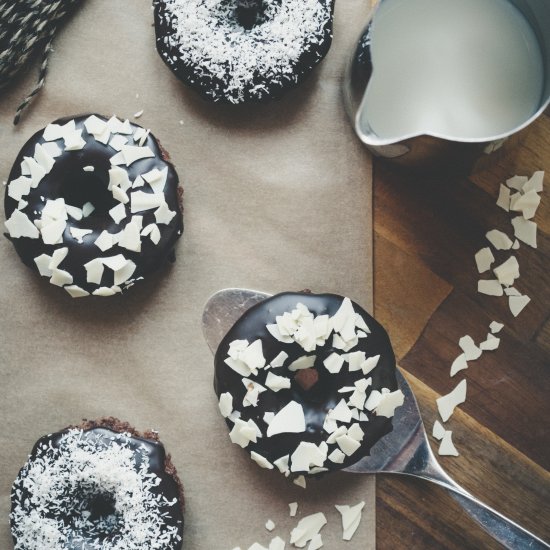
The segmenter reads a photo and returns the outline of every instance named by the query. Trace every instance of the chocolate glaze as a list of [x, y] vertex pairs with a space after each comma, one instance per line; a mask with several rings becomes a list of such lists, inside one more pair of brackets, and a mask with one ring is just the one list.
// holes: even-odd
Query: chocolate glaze
[[[258, 406], [238, 407], [243, 421], [251, 419], [259, 426], [264, 435], [255, 443], [251, 442], [246, 448], [249, 452], [255, 451], [271, 462], [295, 450], [301, 441], [311, 442], [318, 445], [330, 435], [323, 429], [324, 417], [342, 398], [350, 394], [339, 394], [338, 389], [344, 386], [353, 386], [354, 382], [365, 377], [361, 370], [351, 372], [345, 367], [337, 374], [330, 374], [321, 362], [333, 352], [342, 353], [342, 351], [332, 348], [330, 337], [323, 347], [317, 347], [315, 351], [317, 359], [314, 367], [318, 376], [318, 381], [309, 391], [305, 391], [286, 366], [259, 370], [258, 375], [251, 375], [250, 379], [264, 386], [268, 372], [291, 378], [291, 388], [276, 392], [268, 391], [261, 393]], [[262, 339], [263, 351], [267, 364], [283, 350], [289, 355], [285, 366], [307, 353], [298, 343], [284, 344], [276, 340], [266, 329], [266, 325], [275, 323], [275, 317], [292, 311], [300, 301], [316, 316], [324, 314], [335, 315], [344, 297], [332, 294], [282, 293], [266, 300], [248, 310], [235, 324], [221, 342], [215, 356], [215, 369], [214, 386], [217, 396], [227, 391], [232, 395], [234, 404], [241, 404], [246, 392], [241, 376], [223, 362], [228, 355], [229, 345], [233, 340], [244, 339], [251, 343], [257, 339]], [[398, 388], [395, 371], [395, 359], [389, 338], [384, 328], [357, 304], [353, 303], [354, 310], [364, 318], [371, 331], [367, 338], [359, 338], [359, 344], [350, 351], [365, 351], [367, 357], [380, 354], [378, 365], [366, 377], [372, 377], [372, 385], [367, 388], [367, 398], [371, 391], [385, 388], [394, 391]], [[302, 405], [306, 421], [306, 431], [302, 433], [285, 433], [267, 437], [263, 415], [268, 411], [277, 413], [293, 399]], [[325, 461], [325, 467], [335, 470], [347, 467], [369, 454], [371, 447], [382, 437], [392, 430], [391, 419], [377, 416], [365, 410], [370, 420], [358, 422], [365, 434], [361, 447], [341, 464]], [[329, 444], [329, 453], [337, 446]], [[233, 423], [228, 420], [228, 427], [232, 429]]]
[[[207, 67], [189, 63], [176, 46], [168, 45], [163, 38], [174, 34], [173, 20], [164, 0], [153, 0], [157, 51], [164, 62], [181, 81], [196, 91], [205, 99], [217, 102], [232, 103], [224, 92], [224, 81], [209, 71]], [[280, 74], [277, 79], [266, 80], [264, 75], [256, 71], [252, 82], [243, 92], [243, 97], [238, 102], [263, 102], [281, 98], [286, 91], [299, 85], [319, 62], [327, 55], [332, 43], [333, 15], [335, 0], [318, 0], [327, 10], [327, 20], [319, 36], [319, 42], [306, 45], [291, 74]], [[266, 23], [262, 20], [263, 11], [260, 0], [247, 0], [251, 7], [243, 11], [243, 0], [236, 2], [235, 17], [243, 27], [243, 30], [252, 28], [258, 22]], [[256, 86], [266, 87], [259, 90], [253, 91]], [[228, 65], [227, 72], [231, 71]]]
[[[59, 448], [65, 434], [71, 429], [76, 427], [83, 430], [84, 438], [91, 435], [95, 438], [99, 437], [100, 441], [110, 442], [114, 434], [124, 433], [131, 435], [125, 441], [131, 449], [135, 450], [139, 448], [142, 455], [136, 453], [137, 468], [139, 468], [144, 449], [149, 462], [148, 471], [157, 475], [160, 479], [159, 485], [152, 490], [157, 494], [162, 494], [169, 502], [175, 500], [180, 504], [176, 506], [165, 506], [162, 511], [166, 527], [173, 526], [177, 527], [180, 538], [178, 542], [165, 549], [168, 550], [178, 550], [182, 548], [181, 537], [183, 532], [184, 522], [183, 513], [184, 509], [183, 488], [170, 456], [166, 454], [163, 444], [159, 441], [157, 433], [152, 432], [140, 433], [127, 423], [111, 417], [93, 421], [84, 421], [78, 426], [70, 426], [56, 433], [47, 435], [38, 440], [34, 446], [29, 458], [28, 465], [35, 458], [39, 447], [45, 443], [50, 445], [54, 448]], [[25, 475], [27, 466], [23, 466], [12, 488], [12, 511], [15, 507], [14, 492], [20, 488], [20, 484]], [[86, 543], [75, 540], [70, 540], [66, 548], [72, 550], [86, 550]], [[70, 518], [68, 514], [63, 520], [70, 523]], [[97, 503], [99, 507], [105, 506], [105, 501]], [[22, 502], [24, 498], [19, 498], [17, 502]], [[14, 534], [14, 544], [18, 543]], [[12, 534], [14, 525], [12, 520]]]
[[[67, 204], [79, 207], [89, 201], [97, 208], [91, 215], [78, 221], [69, 216], [63, 238], [63, 244], [45, 245], [40, 238], [34, 239], [24, 237], [11, 239], [23, 263], [38, 272], [34, 259], [42, 254], [51, 255], [56, 248], [68, 247], [69, 253], [59, 268], [68, 271], [73, 277], [73, 283], [90, 292], [99, 287], [87, 282], [84, 264], [95, 258], [122, 254], [137, 265], [132, 278], [144, 277], [161, 267], [171, 257], [176, 242], [183, 232], [183, 209], [181, 203], [182, 193], [177, 174], [173, 165], [155, 137], [150, 132], [143, 145], [150, 147], [156, 157], [138, 160], [126, 168], [131, 182], [140, 174], [156, 168], [161, 170], [168, 166], [167, 180], [164, 192], [167, 204], [176, 214], [168, 225], [161, 225], [161, 239], [156, 246], [148, 237], [142, 238], [141, 252], [134, 252], [116, 245], [103, 253], [94, 243], [104, 229], [113, 234], [121, 231], [131, 219], [130, 213], [117, 225], [107, 211], [118, 204], [107, 189], [109, 181], [110, 158], [116, 153], [114, 149], [95, 140], [86, 130], [84, 122], [91, 114], [67, 117], [54, 121], [55, 124], [64, 124], [74, 118], [77, 129], [82, 129], [82, 137], [87, 143], [81, 151], [64, 151], [56, 158], [53, 168], [24, 199], [29, 203], [22, 211], [33, 221], [38, 219], [47, 199], [54, 200], [63, 196]], [[43, 129], [31, 137], [21, 149], [10, 172], [8, 181], [12, 181], [21, 175], [21, 161], [26, 157], [33, 157], [36, 143], [44, 144]], [[6, 187], [5, 198], [5, 213], [8, 220], [19, 202], [8, 196]], [[70, 233], [70, 228], [90, 229], [94, 232], [85, 236], [81, 245]], [[154, 209], [136, 213], [143, 216], [143, 227], [155, 222]], [[113, 286], [113, 273], [106, 268], [100, 286]], [[94, 172], [83, 172], [83, 166], [94, 166]], [[132, 123], [131, 126], [134, 132], [139, 126]], [[58, 140], [58, 144], [62, 149], [63, 141]], [[97, 114], [103, 121], [108, 119]]]

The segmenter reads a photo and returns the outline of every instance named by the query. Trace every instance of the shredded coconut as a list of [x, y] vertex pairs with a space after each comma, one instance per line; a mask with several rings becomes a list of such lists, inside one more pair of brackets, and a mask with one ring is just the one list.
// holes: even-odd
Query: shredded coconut
[[332, 0], [264, 0], [262, 20], [250, 29], [243, 28], [238, 19], [234, 3], [223, 0], [166, 0], [164, 8], [173, 33], [159, 39], [170, 49], [162, 54], [169, 66], [182, 63], [193, 71], [195, 79], [208, 83], [206, 93], [211, 99], [218, 100], [225, 99], [236, 104], [250, 97], [260, 99], [268, 95], [271, 86], [281, 87], [286, 83], [296, 83], [298, 79], [297, 68], [305, 52], [313, 57], [310, 66], [323, 58], [322, 46], [326, 39], [327, 26], [332, 16]]
[[[149, 458], [145, 447], [130, 448], [128, 435], [118, 434], [108, 439], [97, 433], [71, 429], [62, 438], [58, 446], [53, 446], [50, 438], [41, 440], [35, 454], [23, 468], [15, 482], [12, 492], [13, 507], [11, 517], [13, 534], [16, 541], [15, 550], [45, 550], [77, 546], [94, 550], [106, 549], [104, 535], [109, 534], [109, 550], [135, 550], [146, 548], [153, 550], [166, 550], [175, 547], [180, 538], [177, 526], [168, 526], [165, 518], [171, 507], [178, 505], [177, 499], [169, 502], [156, 488], [162, 480], [149, 468]], [[106, 514], [93, 514], [91, 509], [97, 500], [109, 503]]]

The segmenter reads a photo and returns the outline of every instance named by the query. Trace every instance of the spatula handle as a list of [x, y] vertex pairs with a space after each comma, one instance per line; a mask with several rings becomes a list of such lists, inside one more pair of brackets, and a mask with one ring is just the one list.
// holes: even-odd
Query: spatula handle
[[485, 504], [469, 493], [445, 473], [435, 461], [430, 468], [424, 471], [418, 476], [433, 482], [446, 488], [454, 498], [487, 533], [509, 550], [550, 550], [550, 545], [502, 514]]

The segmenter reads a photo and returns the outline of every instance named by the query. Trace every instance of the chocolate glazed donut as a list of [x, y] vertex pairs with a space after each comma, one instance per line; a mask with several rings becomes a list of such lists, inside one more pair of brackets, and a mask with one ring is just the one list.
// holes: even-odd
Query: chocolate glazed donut
[[157, 140], [149, 131], [127, 121], [93, 115], [84, 115], [73, 118], [64, 118], [56, 121], [30, 138], [22, 148], [11, 170], [5, 196], [6, 229], [23, 263], [49, 278], [51, 283], [63, 287], [75, 298], [91, 294], [106, 296], [121, 292], [157, 269], [173, 256], [174, 245], [183, 232], [182, 192], [175, 169]]
[[334, 0], [220, 0], [216, 4], [202, 0], [154, 0], [154, 10], [157, 50], [162, 59], [180, 80], [211, 101], [237, 104], [245, 102], [260, 102], [280, 98], [285, 91], [299, 85], [328, 52], [331, 47]]
[[113, 418], [106, 418], [98, 421], [84, 421], [81, 425], [42, 437], [35, 445], [27, 463], [21, 470], [12, 488], [12, 510], [10, 518], [15, 550], [43, 550], [47, 548], [78, 550], [91, 550], [107, 548], [115, 550], [137, 550], [143, 548], [154, 550], [180, 550], [182, 546], [183, 518], [183, 488], [170, 458], [155, 432], [140, 433], [126, 423]]
[[[392, 429], [391, 420], [395, 407], [402, 404], [402, 394], [397, 388], [394, 355], [389, 338], [383, 327], [358, 305], [343, 297], [331, 294], [283, 293], [266, 300], [247, 311], [235, 324], [222, 341], [216, 353], [214, 387], [220, 401], [220, 409], [226, 418], [232, 441], [246, 447], [255, 461], [265, 468], [277, 467], [285, 474], [313, 474], [347, 467], [369, 453], [372, 446]], [[307, 327], [314, 327], [317, 335], [309, 338]], [[284, 334], [286, 326], [290, 326], [289, 336]], [[304, 461], [303, 450], [309, 458]]]

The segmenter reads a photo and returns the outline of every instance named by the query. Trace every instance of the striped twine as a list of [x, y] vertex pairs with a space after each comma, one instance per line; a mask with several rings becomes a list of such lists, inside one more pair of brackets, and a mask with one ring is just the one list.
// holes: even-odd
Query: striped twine
[[28, 106], [44, 85], [47, 72], [48, 58], [49, 53], [52, 49], [52, 44], [61, 21], [80, 0], [0, 0], [0, 89], [6, 87], [32, 56], [41, 52], [41, 58], [38, 82], [31, 92], [18, 107], [14, 120], [14, 124], [18, 123], [24, 109]]

